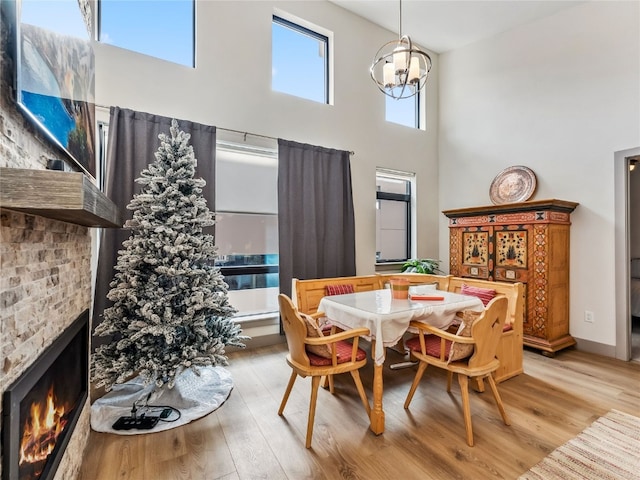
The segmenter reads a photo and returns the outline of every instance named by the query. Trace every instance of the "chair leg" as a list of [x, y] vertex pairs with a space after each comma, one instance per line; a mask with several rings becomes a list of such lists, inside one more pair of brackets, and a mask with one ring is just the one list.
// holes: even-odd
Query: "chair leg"
[[475, 377], [475, 389], [478, 393], [482, 393], [485, 391], [483, 379], [482, 377]]
[[327, 375], [325, 376], [324, 376], [322, 384], [321, 383], [322, 388], [326, 389], [329, 388], [330, 392], [330, 393], [334, 394], [333, 375]]
[[371, 409], [359, 374], [359, 370], [354, 370], [350, 372], [356, 386], [359, 395], [365, 409], [368, 417], [372, 416], [371, 415]]
[[320, 383], [321, 377], [319, 376], [312, 376], [312, 387], [309, 410], [308, 422], [306, 440], [305, 444], [306, 448], [310, 448], [313, 431], [313, 426], [315, 414], [317, 395]]
[[505, 425], [509, 425], [511, 424], [498, 391], [497, 386], [494, 379], [490, 373], [487, 378], [495, 400]]
[[447, 392], [450, 393], [451, 391], [452, 380], [453, 376], [453, 372], [448, 370], [447, 373]]
[[293, 370], [290, 378], [279, 409], [278, 411], [278, 415], [282, 415], [286, 404], [288, 400], [291, 391], [297, 376], [297, 374], [295, 370]]
[[468, 382], [468, 378], [466, 375], [458, 374], [458, 380], [460, 387], [463, 406], [463, 410], [464, 420], [466, 432], [466, 438], [468, 446], [473, 446], [473, 433], [472, 428], [470, 406], [469, 399]]
[[426, 362], [420, 361], [417, 371], [410, 389], [404, 404], [404, 408], [407, 410], [412, 399], [416, 389], [428, 365]]

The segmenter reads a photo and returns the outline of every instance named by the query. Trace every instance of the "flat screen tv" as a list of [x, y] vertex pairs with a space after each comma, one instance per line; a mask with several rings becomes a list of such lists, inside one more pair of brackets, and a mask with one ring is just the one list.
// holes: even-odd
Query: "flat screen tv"
[[65, 153], [73, 166], [94, 178], [96, 174], [95, 133], [95, 77], [94, 54], [91, 42], [89, 15], [83, 13], [81, 6], [88, 12], [88, 0], [17, 0], [15, 6], [16, 13], [15, 32], [15, 88], [17, 104], [28, 119], [32, 122], [59, 148]]

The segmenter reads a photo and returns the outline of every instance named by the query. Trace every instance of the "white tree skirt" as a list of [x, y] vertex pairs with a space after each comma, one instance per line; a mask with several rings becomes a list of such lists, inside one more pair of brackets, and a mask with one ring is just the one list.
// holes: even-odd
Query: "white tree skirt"
[[[159, 421], [156, 426], [148, 430], [140, 429], [116, 430], [111, 427], [121, 416], [130, 416], [133, 404], [136, 401], [139, 409], [154, 388], [153, 384], [145, 386], [143, 380], [139, 376], [123, 384], [115, 385], [111, 391], [93, 403], [91, 407], [91, 427], [96, 431], [127, 435], [143, 434], [163, 431], [183, 425], [208, 414], [222, 405], [229, 395], [233, 385], [232, 375], [221, 366], [215, 367], [199, 367], [200, 375], [189, 369], [184, 371], [177, 377], [173, 390], [165, 387], [151, 395], [148, 401], [148, 406], [170, 406], [180, 411], [180, 417], [175, 421]], [[152, 413], [146, 411], [146, 415], [158, 415], [162, 409], [153, 409]], [[165, 420], [174, 420], [178, 415], [174, 412]], [[144, 413], [144, 408], [136, 414]]]

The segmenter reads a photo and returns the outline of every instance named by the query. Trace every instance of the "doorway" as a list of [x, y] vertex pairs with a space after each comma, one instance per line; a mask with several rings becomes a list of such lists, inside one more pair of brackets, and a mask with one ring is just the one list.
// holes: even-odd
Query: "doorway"
[[631, 344], [631, 360], [640, 362], [640, 156], [628, 157], [629, 179], [628, 201], [629, 215], [629, 235], [630, 273], [630, 298]]
[[[633, 320], [631, 308], [631, 258], [640, 258], [640, 147], [614, 153], [615, 227], [615, 258], [616, 348], [616, 358], [627, 361], [631, 360], [640, 361], [640, 322]], [[633, 162], [637, 162], [634, 169], [630, 169]]]

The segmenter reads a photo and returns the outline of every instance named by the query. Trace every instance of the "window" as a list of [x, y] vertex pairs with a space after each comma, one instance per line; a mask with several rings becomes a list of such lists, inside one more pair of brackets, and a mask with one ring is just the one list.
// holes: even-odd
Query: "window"
[[409, 173], [388, 171], [379, 169], [376, 173], [376, 263], [393, 262], [400, 262], [409, 259], [412, 255], [412, 235], [414, 220], [412, 204], [415, 176]]
[[277, 158], [275, 150], [225, 143], [219, 140], [216, 153], [216, 179], [215, 200], [216, 210], [215, 243], [218, 247], [218, 258], [216, 262], [229, 286], [229, 302], [238, 310], [237, 317], [261, 315], [278, 311], [277, 296], [279, 292], [277, 193]]
[[424, 129], [423, 115], [421, 109], [423, 93], [422, 91], [412, 97], [401, 99], [395, 99], [385, 95], [386, 102], [385, 109], [385, 117], [386, 121], [418, 129]]
[[386, 121], [414, 128], [421, 128], [420, 116], [421, 94], [420, 92], [412, 97], [401, 99], [395, 99], [389, 96], [385, 96], [386, 101], [385, 112], [385, 117]]
[[216, 213], [216, 245], [218, 245], [218, 258], [216, 263], [229, 286], [229, 301], [238, 311], [237, 316], [247, 316], [278, 311], [277, 296], [279, 292], [278, 241], [277, 215], [263, 214], [228, 213]]
[[329, 37], [275, 15], [272, 24], [272, 89], [281, 92], [322, 103], [329, 104]]
[[191, 67], [195, 66], [195, 0], [137, 0], [133, 1], [111, 0], [99, 0], [99, 28], [98, 41]]

